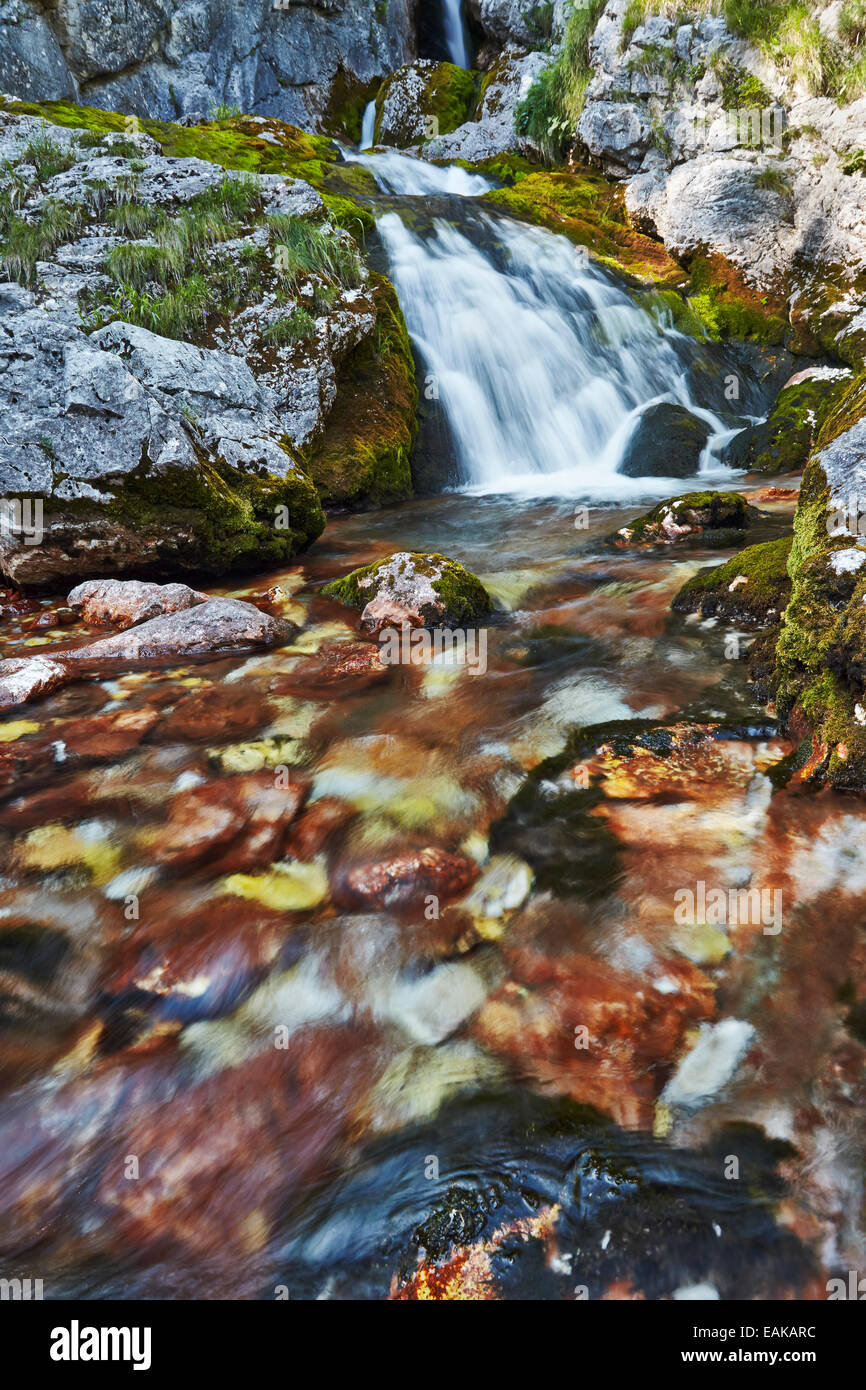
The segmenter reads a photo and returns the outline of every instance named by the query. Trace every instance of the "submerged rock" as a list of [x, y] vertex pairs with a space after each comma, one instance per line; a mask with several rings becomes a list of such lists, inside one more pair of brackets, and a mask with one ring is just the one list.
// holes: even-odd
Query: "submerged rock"
[[478, 864], [465, 856], [434, 847], [427, 848], [349, 869], [340, 875], [334, 890], [335, 900], [347, 907], [376, 907], [387, 909], [415, 905], [422, 914], [426, 898], [433, 894], [438, 900], [455, 897], [469, 887], [478, 875]]
[[627, 446], [618, 471], [627, 477], [690, 477], [698, 472], [702, 454], [710, 434], [710, 426], [690, 413], [685, 407], [663, 402], [648, 408], [642, 413]]
[[325, 586], [324, 592], [349, 605], [363, 608], [362, 624], [375, 632], [385, 627], [471, 626], [491, 613], [492, 603], [480, 580], [456, 561], [442, 555], [406, 552], [397, 552], [386, 559], [375, 562]]
[[760, 515], [738, 492], [694, 492], [660, 503], [649, 512], [629, 523], [610, 537], [611, 542], [619, 546], [680, 543], [695, 540], [713, 544], [724, 545], [740, 539], [744, 530]]

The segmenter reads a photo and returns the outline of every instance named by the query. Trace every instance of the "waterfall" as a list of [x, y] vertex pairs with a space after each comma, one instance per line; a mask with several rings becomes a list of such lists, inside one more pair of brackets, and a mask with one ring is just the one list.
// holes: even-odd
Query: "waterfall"
[[655, 492], [665, 496], [683, 486], [682, 481], [628, 478], [616, 472], [641, 413], [656, 402], [680, 404], [708, 423], [710, 435], [701, 470], [730, 480], [730, 471], [714, 463], [713, 453], [732, 433], [715, 413], [693, 400], [689, 377], [701, 349], [637, 305], [618, 283], [563, 236], [516, 221], [472, 200], [490, 187], [484, 178], [455, 167], [440, 167], [394, 152], [360, 157], [388, 196], [377, 223], [412, 341], [423, 363], [426, 384], [448, 421], [462, 485], [481, 491], [600, 495], [612, 499]]
[[462, 0], [442, 0], [445, 39], [449, 60], [460, 67], [469, 68], [470, 60], [462, 11]]
[[366, 106], [363, 115], [359, 150], [363, 151], [373, 146], [375, 136], [376, 104], [375, 100], [371, 100]]

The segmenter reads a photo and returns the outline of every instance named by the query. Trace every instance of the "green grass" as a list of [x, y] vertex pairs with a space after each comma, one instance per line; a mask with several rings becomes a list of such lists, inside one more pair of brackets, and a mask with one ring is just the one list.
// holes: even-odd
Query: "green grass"
[[33, 165], [36, 171], [37, 181], [41, 184], [57, 174], [68, 170], [76, 161], [76, 156], [73, 150], [60, 144], [51, 138], [44, 125], [39, 135], [27, 143], [20, 156], [20, 162]]
[[266, 328], [262, 334], [262, 340], [270, 345], [288, 346], [300, 341], [307, 341], [315, 335], [315, 320], [309, 312], [302, 307], [297, 307], [291, 314], [277, 320]]
[[240, 117], [242, 114], [240, 107], [221, 102], [212, 106], [208, 109], [207, 116], [208, 121], [215, 122], [229, 121]]
[[605, 0], [589, 0], [585, 5], [572, 10], [567, 20], [561, 53], [554, 63], [542, 70], [527, 94], [519, 103], [515, 112], [515, 125], [518, 134], [533, 141], [551, 164], [562, 157], [573, 141], [578, 120], [583, 108], [586, 88], [592, 76], [588, 50], [588, 43], [604, 7]]
[[165, 224], [166, 213], [160, 208], [148, 207], [132, 201], [123, 201], [108, 210], [107, 220], [119, 234], [137, 240]]
[[756, 187], [763, 190], [773, 192], [785, 197], [790, 197], [792, 192], [792, 186], [789, 176], [782, 170], [772, 165], [756, 173], [754, 181]]
[[362, 262], [356, 247], [299, 218], [283, 214], [277, 214], [267, 219], [273, 247], [274, 262], [278, 275], [283, 282], [295, 289], [309, 275], [320, 276], [346, 289], [359, 287], [362, 279]]
[[24, 285], [32, 284], [35, 278], [36, 263], [47, 258], [64, 241], [74, 236], [81, 224], [83, 216], [81, 207], [49, 201], [44, 206], [37, 220], [30, 222], [14, 213], [9, 217], [0, 247], [0, 265], [8, 278]]

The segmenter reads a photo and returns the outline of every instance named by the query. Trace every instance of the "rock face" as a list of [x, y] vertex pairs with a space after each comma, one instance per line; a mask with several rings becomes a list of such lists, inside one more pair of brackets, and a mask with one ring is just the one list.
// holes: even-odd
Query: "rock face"
[[46, 126], [33, 117], [0, 109], [0, 154], [11, 166], [3, 176], [19, 208], [8, 220], [5, 273], [21, 282], [0, 284], [0, 490], [8, 498], [29, 499], [0, 536], [0, 569], [19, 586], [47, 585], [76, 576], [149, 571], [214, 572], [284, 561], [319, 535], [325, 522], [319, 499], [300, 455], [320, 439], [337, 396], [339, 366], [375, 329], [380, 291], [369, 282], [353, 239], [332, 222], [318, 193], [305, 182], [275, 174], [235, 176], [199, 158], [166, 158], [143, 132], [120, 144], [83, 130]]
[[[790, 64], [778, 63], [729, 30], [722, 15], [706, 13], [706, 5], [682, 6], [676, 16], [645, 14], [635, 27], [634, 7], [625, 0], [607, 0], [590, 32], [587, 57], [591, 73], [576, 131], [576, 149], [609, 174], [625, 181], [625, 202], [635, 228], [661, 238], [669, 252], [688, 264], [693, 258], [716, 257], [791, 319], [802, 352], [831, 351], [853, 366], [863, 353], [863, 295], [856, 282], [866, 268], [866, 214], [861, 185], [862, 152], [866, 146], [866, 97], [841, 105], [829, 97], [804, 95], [804, 78], [791, 78]], [[476, 17], [493, 39], [523, 41], [507, 0], [474, 0]], [[566, 17], [556, 5], [553, 16], [553, 45], [546, 61], [555, 63], [563, 50], [555, 43]], [[811, 12], [829, 14], [835, 8], [814, 4]], [[542, 108], [546, 97], [541, 83], [537, 93]]]
[[490, 613], [492, 606], [490, 598], [480, 581], [459, 563], [444, 556], [398, 552], [383, 560], [358, 570], [326, 586], [324, 592], [350, 605], [363, 608], [362, 624], [372, 631], [380, 631], [385, 627], [463, 626], [475, 624]]
[[683, 407], [664, 402], [651, 407], [642, 414], [626, 448], [619, 472], [629, 477], [665, 476], [685, 478], [697, 474], [701, 455], [710, 433], [709, 426]]
[[63, 0], [47, 9], [27, 0], [9, 0], [0, 7], [0, 91], [30, 99], [81, 98], [104, 109], [139, 113], [170, 120], [183, 116], [203, 118], [211, 108], [222, 103], [316, 128], [330, 106], [345, 100], [347, 90], [362, 98], [365, 89], [409, 59], [413, 52], [413, 0], [314, 0], [284, 0], [276, 4], [245, 0], [233, 6], [189, 0], [149, 0], [134, 9], [110, 1], [106, 7], [91, 0]]

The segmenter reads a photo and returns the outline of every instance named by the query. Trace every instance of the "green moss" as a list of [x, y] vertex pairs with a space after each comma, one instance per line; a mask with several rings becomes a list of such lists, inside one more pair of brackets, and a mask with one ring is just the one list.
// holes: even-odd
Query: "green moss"
[[691, 276], [692, 288], [687, 299], [687, 306], [703, 326], [710, 337], [716, 340], [748, 339], [767, 344], [783, 344], [787, 335], [784, 301], [774, 296], [762, 295], [747, 284], [738, 270], [720, 255], [705, 256], [695, 255], [689, 261], [687, 267]]
[[660, 503], [649, 512], [631, 522], [609, 537], [610, 542], [619, 545], [637, 545], [665, 543], [672, 539], [662, 529], [661, 523], [669, 517], [676, 526], [692, 528], [692, 538], [704, 544], [735, 544], [742, 531], [748, 527], [755, 512], [738, 492], [703, 491], [685, 494]]
[[[394, 109], [406, 105], [406, 116], [403, 122], [395, 122], [390, 113], [386, 133], [387, 143], [402, 146], [418, 143], [417, 118], [419, 114], [429, 122], [429, 133], [420, 138], [431, 139], [451, 132], [472, 117], [478, 97], [479, 80], [476, 74], [448, 62], [401, 67], [380, 86], [376, 99], [376, 115], [374, 142], [380, 143], [382, 136], [385, 103], [391, 94], [395, 94]], [[410, 71], [423, 79], [423, 96], [409, 104], [402, 100], [401, 89]]]
[[589, 248], [600, 261], [637, 279], [664, 285], [681, 284], [686, 278], [680, 266], [669, 257], [660, 243], [635, 231], [628, 225], [621, 188], [588, 169], [548, 172], [528, 172], [512, 158], [508, 165], [514, 185], [487, 193], [484, 199], [520, 218], [565, 234], [576, 244]]
[[823, 423], [846, 392], [851, 378], [812, 378], [785, 388], [780, 393], [767, 421], [746, 432], [742, 446], [731, 459], [737, 466], [768, 474], [797, 471], [804, 468]]
[[[442, 599], [445, 606], [445, 619], [456, 626], [473, 624], [489, 615], [492, 608], [490, 597], [478, 578], [457, 561], [437, 553], [409, 552], [414, 571], [431, 579], [432, 586]], [[323, 592], [350, 606], [363, 608], [375, 594], [378, 584], [380, 570], [394, 558], [390, 556], [352, 572], [348, 575], [325, 586]]]
[[372, 274], [378, 320], [373, 334], [355, 349], [341, 366], [336, 401], [329, 415], [323, 437], [306, 452], [306, 465], [325, 505], [350, 505], [400, 500], [412, 494], [410, 456], [416, 430], [417, 392], [414, 361], [406, 327], [393, 286], [384, 277]]
[[675, 611], [686, 613], [698, 612], [704, 617], [716, 616], [755, 625], [775, 621], [788, 605], [791, 589], [787, 566], [792, 544], [792, 537], [783, 537], [777, 540], [748, 547], [719, 567], [703, 570], [688, 580], [673, 600], [672, 607]]
[[831, 534], [836, 528], [829, 507], [830, 493], [821, 460], [822, 450], [852, 427], [866, 411], [866, 374], [851, 383], [821, 430], [817, 446], [804, 472], [795, 520], [793, 544], [789, 564], [793, 590], [777, 645], [774, 681], [779, 711], [795, 735], [810, 738], [810, 753], [801, 775], [803, 780], [829, 783], [841, 789], [866, 789], [866, 733], [855, 711], [865, 703], [866, 685], [866, 575], [862, 570], [835, 572], [830, 562], [833, 551], [854, 547], [863, 537]]

